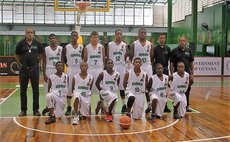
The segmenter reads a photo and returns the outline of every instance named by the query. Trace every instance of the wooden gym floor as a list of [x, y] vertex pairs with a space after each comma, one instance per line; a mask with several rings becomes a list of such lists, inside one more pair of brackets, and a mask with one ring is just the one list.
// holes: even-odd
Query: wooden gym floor
[[[191, 93], [190, 105], [195, 111], [191, 113], [187, 113], [185, 117], [179, 120], [172, 119], [172, 113], [164, 114], [163, 119], [158, 119], [154, 122], [151, 122], [146, 119], [144, 114], [142, 120], [133, 120], [130, 128], [126, 130], [122, 130], [119, 126], [119, 118], [122, 114], [114, 114], [114, 122], [105, 122], [103, 118], [105, 116], [98, 116], [92, 115], [90, 119], [86, 121], [85, 120], [81, 121], [79, 125], [73, 126], [71, 125], [72, 117], [63, 117], [62, 119], [58, 119], [55, 124], [47, 125], [44, 123], [47, 118], [47, 116], [36, 117], [30, 116], [18, 118], [17, 115], [11, 116], [5, 116], [2, 114], [0, 118], [0, 141], [3, 142], [79, 142], [153, 142], [157, 141], [161, 142], [180, 141], [202, 141], [225, 142], [230, 141], [230, 77], [196, 77]], [[0, 87], [0, 111], [3, 111], [2, 105], [7, 102], [9, 94], [14, 94], [15, 89]], [[0, 77], [0, 85], [5, 86], [5, 84], [17, 83], [18, 81], [17, 77]], [[17, 110], [19, 114], [20, 104], [15, 103], [13, 107]], [[8, 110], [9, 112], [14, 110]]]

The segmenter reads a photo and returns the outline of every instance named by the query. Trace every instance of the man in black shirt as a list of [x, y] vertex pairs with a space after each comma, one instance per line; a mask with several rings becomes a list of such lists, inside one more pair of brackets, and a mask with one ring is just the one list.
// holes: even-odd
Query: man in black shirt
[[25, 31], [25, 38], [18, 43], [16, 47], [16, 52], [15, 50], [16, 57], [15, 57], [17, 61], [20, 65], [19, 75], [20, 89], [21, 109], [19, 116], [25, 116], [27, 115], [26, 110], [27, 112], [27, 88], [29, 80], [31, 81], [32, 88], [33, 92], [33, 115], [37, 116], [41, 115], [39, 111], [39, 67], [38, 65], [42, 57], [43, 48], [41, 43], [34, 39], [34, 32], [32, 28], [27, 28]]
[[[193, 82], [194, 68], [193, 62], [194, 60], [194, 56], [191, 49], [186, 47], [187, 41], [187, 39], [183, 36], [179, 38], [179, 46], [177, 48], [173, 49], [171, 54], [170, 61], [170, 69], [171, 75], [172, 73], [177, 71], [177, 67], [176, 67], [178, 62], [183, 62], [185, 66], [185, 71], [190, 74], [190, 81]], [[191, 83], [185, 93], [187, 101], [187, 106], [186, 110], [187, 112], [191, 112], [192, 111], [189, 107], [189, 96], [191, 89]]]
[[[160, 34], [158, 38], [158, 45], [155, 46], [154, 51], [154, 55], [153, 57], [154, 63], [153, 67], [157, 64], [159, 63], [163, 65], [163, 74], [168, 75], [169, 75], [169, 72], [168, 65], [170, 57], [171, 51], [170, 47], [169, 47], [165, 44], [166, 40], [166, 38], [165, 34]], [[169, 108], [167, 106], [167, 101], [164, 109], [164, 112], [171, 112]], [[156, 74], [155, 69], [153, 70], [153, 74]]]

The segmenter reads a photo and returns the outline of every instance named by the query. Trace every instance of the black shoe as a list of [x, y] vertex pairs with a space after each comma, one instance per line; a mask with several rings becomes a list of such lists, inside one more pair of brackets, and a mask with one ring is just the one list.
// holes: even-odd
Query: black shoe
[[27, 115], [26, 111], [22, 111], [19, 113], [19, 117], [22, 117]]
[[148, 106], [145, 111], [146, 116], [151, 110], [150, 106], [149, 108]]
[[192, 111], [188, 105], [186, 108], [186, 112], [192, 112]]
[[69, 106], [68, 105], [67, 110], [65, 113], [66, 117], [67, 116], [71, 115], [71, 112], [72, 108], [73, 107]]
[[41, 113], [37, 110], [33, 112], [33, 115], [36, 116], [41, 116]]
[[126, 112], [126, 116], [130, 117], [131, 119], [131, 113], [130, 112]]
[[151, 114], [150, 118], [148, 119], [154, 121], [156, 118], [156, 114]]
[[167, 104], [164, 109], [164, 112], [170, 113], [171, 111], [167, 106]]
[[46, 107], [44, 110], [43, 108], [42, 115], [44, 115], [49, 112], [49, 109]]
[[123, 105], [122, 108], [121, 113], [125, 113], [126, 111], [126, 105]]
[[181, 118], [177, 111], [174, 111], [173, 118], [176, 119], [180, 119]]
[[54, 116], [50, 116], [45, 122], [45, 124], [50, 124], [55, 122], [56, 121], [56, 117]]

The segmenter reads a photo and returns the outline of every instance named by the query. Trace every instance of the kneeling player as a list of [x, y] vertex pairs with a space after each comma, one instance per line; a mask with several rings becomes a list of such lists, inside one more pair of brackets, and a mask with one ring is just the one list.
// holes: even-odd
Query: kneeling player
[[159, 63], [155, 65], [156, 69], [156, 74], [152, 76], [149, 80], [148, 89], [150, 93], [150, 97], [152, 109], [152, 113], [150, 119], [150, 120], [154, 120], [156, 118], [161, 118], [163, 114], [164, 110], [167, 100], [168, 81], [168, 76], [164, 74], [163, 73], [163, 68], [162, 64]]
[[96, 82], [96, 86], [100, 92], [100, 96], [101, 100], [106, 102], [108, 106], [108, 110], [107, 114], [105, 118], [106, 121], [113, 121], [112, 112], [115, 106], [115, 105], [117, 98], [117, 93], [119, 82], [120, 76], [118, 72], [114, 70], [113, 69], [113, 65], [114, 67], [113, 61], [110, 59], [108, 59], [106, 65], [106, 70], [105, 70], [101, 73], [99, 75]]
[[63, 73], [63, 63], [60, 61], [59, 60], [56, 64], [56, 73], [52, 74], [49, 78], [48, 83], [48, 93], [46, 96], [47, 105], [49, 112], [50, 116], [45, 122], [45, 124], [49, 124], [54, 122], [56, 121], [56, 117], [59, 118], [61, 118], [64, 114], [64, 109], [66, 105], [66, 98], [68, 91], [68, 79], [67, 74]]
[[91, 91], [93, 83], [93, 76], [87, 73], [88, 66], [86, 62], [82, 62], [80, 65], [80, 68], [81, 72], [75, 75], [74, 75], [72, 84], [73, 96], [74, 103], [73, 104], [74, 109], [72, 125], [77, 125], [79, 122], [79, 114], [81, 114], [84, 118], [88, 117], [90, 113], [91, 95], [92, 94]]

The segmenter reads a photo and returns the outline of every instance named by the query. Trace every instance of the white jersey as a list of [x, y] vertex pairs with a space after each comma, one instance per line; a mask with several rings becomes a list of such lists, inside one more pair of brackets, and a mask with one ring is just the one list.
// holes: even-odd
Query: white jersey
[[82, 95], [82, 96], [86, 96], [91, 95], [91, 93], [90, 86], [93, 80], [93, 76], [89, 74], [87, 76], [85, 79], [82, 79], [80, 75], [79, 76], [79, 72], [78, 74], [74, 75], [75, 84], [73, 93], [78, 93]]
[[98, 44], [96, 48], [94, 48], [90, 45], [92, 44], [88, 44], [86, 47], [87, 53], [87, 63], [89, 68], [103, 68], [103, 53], [102, 49], [105, 48], [100, 44]]
[[56, 63], [57, 61], [61, 61], [62, 49], [64, 49], [60, 46], [56, 46], [58, 47], [54, 50], [52, 50], [50, 46], [46, 46], [48, 47], [45, 47], [46, 63], [46, 68], [55, 68]]
[[65, 96], [68, 94], [68, 78], [67, 74], [63, 73], [62, 72], [62, 76], [60, 77], [55, 74], [52, 74], [50, 77], [50, 78], [52, 85], [50, 89], [50, 92], [55, 94], [55, 95], [60, 97]]
[[185, 94], [185, 93], [187, 90], [189, 83], [189, 74], [186, 72], [185, 72], [183, 77], [179, 76], [177, 72], [176, 72], [174, 73], [173, 74], [173, 79], [172, 83], [171, 88], [173, 91], [174, 92], [176, 92], [180, 94]]
[[82, 61], [82, 57], [83, 47], [82, 45], [78, 45], [78, 47], [77, 48], [73, 48], [72, 44], [68, 44], [67, 46], [66, 44], [66, 53], [67, 63], [68, 67], [80, 67], [80, 65]]
[[133, 59], [135, 59], [137, 57], [141, 58], [142, 62], [142, 65], [151, 65], [150, 55], [151, 47], [151, 41], [150, 43], [147, 39], [146, 42], [145, 46], [142, 46], [139, 40], [135, 40], [137, 41], [134, 41], [134, 55]]
[[108, 74], [108, 73], [105, 69], [103, 72], [103, 79], [100, 85], [100, 86], [102, 89], [103, 90], [108, 90], [114, 93], [117, 93], [118, 88], [118, 84], [117, 83], [120, 75], [116, 70], [112, 75]]
[[129, 75], [127, 87], [126, 89], [127, 91], [132, 93], [135, 94], [145, 93], [146, 89], [146, 85], [145, 87], [146, 81], [146, 71], [145, 73], [142, 69], [140, 75], [138, 76], [137, 77], [133, 69], [132, 69], [128, 71], [129, 73]]
[[150, 78], [152, 78], [152, 86], [150, 92], [151, 92], [158, 95], [162, 97], [166, 97], [167, 93], [168, 83], [168, 76], [163, 74], [163, 80], [160, 79], [157, 75], [156, 73], [155, 75], [154, 75]]
[[114, 65], [118, 65], [120, 64], [125, 65], [125, 59], [126, 47], [126, 43], [123, 42], [123, 41], [118, 45], [113, 41], [108, 44], [109, 46], [108, 45], [109, 51], [109, 57], [114, 63]]

